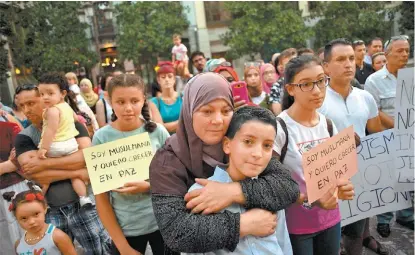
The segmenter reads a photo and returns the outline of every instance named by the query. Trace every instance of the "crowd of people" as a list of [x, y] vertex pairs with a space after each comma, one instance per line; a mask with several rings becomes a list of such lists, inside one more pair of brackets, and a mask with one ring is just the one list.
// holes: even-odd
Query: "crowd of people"
[[[290, 48], [273, 55], [269, 64], [261, 60], [246, 62], [242, 79], [226, 59], [207, 59], [203, 52], [197, 51], [188, 56], [187, 49], [178, 35], [173, 35], [172, 61], [160, 61], [155, 69], [156, 81], [148, 87], [139, 75], [116, 72], [103, 75], [95, 86], [87, 77], [79, 81], [75, 73], [45, 73], [36, 84], [19, 85], [16, 89], [12, 107], [0, 105], [1, 148], [0, 153], [0, 234], [1, 254], [76, 254], [81, 247], [83, 254], [116, 254], [127, 255], [144, 254], [149, 245], [153, 254], [202, 254], [361, 255], [364, 247], [383, 255], [389, 252], [369, 232], [369, 218], [342, 227], [338, 200], [353, 200], [355, 196], [353, 182], [341, 178], [321, 199], [309, 204], [301, 155], [352, 124], [356, 133], [356, 145], [366, 135], [393, 128], [398, 70], [408, 65], [409, 44], [407, 36], [393, 37], [384, 44], [381, 38], [375, 38], [366, 44], [361, 40], [334, 39], [316, 52], [307, 48]], [[150, 166], [150, 179], [146, 181], [132, 181], [119, 188], [93, 196], [82, 149], [148, 132], [155, 155]], [[377, 232], [383, 237], [389, 237], [393, 212], [377, 215]], [[413, 207], [396, 212], [396, 222], [406, 228], [414, 230]], [[233, 93], [233, 85], [246, 89], [247, 99]], [[194, 67], [194, 74], [189, 74], [189, 63]], [[151, 89], [152, 98], [148, 98], [147, 87]]]

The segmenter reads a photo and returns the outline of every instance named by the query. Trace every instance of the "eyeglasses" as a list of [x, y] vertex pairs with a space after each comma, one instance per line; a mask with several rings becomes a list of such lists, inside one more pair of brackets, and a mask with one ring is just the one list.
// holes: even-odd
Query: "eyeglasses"
[[286, 85], [292, 85], [297, 86], [304, 92], [308, 92], [313, 90], [315, 86], [316, 86], [321, 89], [322, 89], [328, 86], [330, 78], [326, 76], [316, 81], [313, 81], [299, 84], [295, 84], [291, 83]]
[[37, 89], [37, 85], [31, 84], [26, 84], [24, 85], [20, 85], [16, 88], [15, 93], [16, 95], [23, 91]]
[[247, 67], [259, 67], [261, 64], [261, 62], [255, 61], [253, 62], [248, 62], [244, 63], [244, 66]]

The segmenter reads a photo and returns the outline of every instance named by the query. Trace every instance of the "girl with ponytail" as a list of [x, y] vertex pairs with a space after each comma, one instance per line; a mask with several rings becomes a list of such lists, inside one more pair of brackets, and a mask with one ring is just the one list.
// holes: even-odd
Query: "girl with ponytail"
[[[125, 183], [123, 187], [104, 193], [96, 195], [96, 207], [100, 218], [103, 224], [109, 233], [113, 241], [112, 254], [144, 254], [149, 241], [154, 255], [164, 254], [164, 243], [162, 238], [153, 212], [150, 195], [149, 196], [150, 183], [147, 181]], [[109, 82], [107, 90], [110, 103], [113, 109], [112, 122], [98, 130], [95, 134], [92, 141], [93, 145], [97, 145], [136, 135], [141, 133], [148, 132], [150, 137], [152, 146], [154, 151], [158, 150], [165, 142], [169, 135], [166, 129], [163, 125], [157, 124], [150, 119], [149, 107], [146, 97], [145, 84], [139, 76], [132, 74], [122, 74], [115, 77]]]

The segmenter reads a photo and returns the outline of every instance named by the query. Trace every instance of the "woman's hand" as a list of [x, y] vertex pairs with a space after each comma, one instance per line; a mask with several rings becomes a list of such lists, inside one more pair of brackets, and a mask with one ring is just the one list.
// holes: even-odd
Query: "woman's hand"
[[131, 182], [125, 183], [123, 187], [116, 189], [112, 190], [119, 193], [128, 194], [132, 194], [145, 193], [149, 191], [150, 189], [150, 183], [146, 181], [139, 181], [135, 182]]
[[254, 208], [246, 212], [241, 214], [240, 219], [240, 237], [243, 237], [247, 235], [251, 235], [259, 237], [263, 237], [268, 236], [274, 233], [277, 226], [277, 215], [268, 211], [261, 209]]
[[204, 215], [218, 212], [224, 209], [233, 203], [233, 199], [237, 196], [234, 191], [236, 190], [231, 187], [234, 185], [241, 185], [238, 183], [221, 183], [204, 179], [196, 178], [196, 183], [205, 187], [200, 189], [194, 190], [186, 194], [184, 198], [187, 203], [186, 205], [187, 209], [191, 209], [193, 213], [198, 213], [202, 212]]
[[354, 196], [354, 186], [351, 181], [342, 179], [339, 179], [337, 183], [338, 191], [338, 198], [342, 200], [353, 200]]
[[247, 102], [244, 101], [246, 100], [239, 100], [240, 98], [240, 96], [235, 96], [234, 98], [233, 96], [234, 105], [234, 109], [235, 111], [242, 107], [247, 106]]
[[338, 187], [333, 185], [324, 196], [315, 202], [320, 208], [327, 210], [332, 210], [337, 208], [338, 204]]

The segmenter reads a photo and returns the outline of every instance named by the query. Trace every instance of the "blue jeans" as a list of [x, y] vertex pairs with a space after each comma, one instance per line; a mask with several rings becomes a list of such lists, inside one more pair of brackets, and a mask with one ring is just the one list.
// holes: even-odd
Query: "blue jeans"
[[108, 233], [102, 224], [98, 216], [95, 206], [89, 207], [86, 206], [81, 209], [79, 202], [74, 203], [59, 207], [52, 207], [48, 209], [45, 221], [52, 224], [66, 233], [73, 239], [74, 238], [78, 241], [84, 250], [86, 255], [105, 255], [110, 254], [111, 244], [111, 240]]
[[318, 255], [322, 254], [327, 255], [338, 255], [340, 249], [341, 231], [341, 227], [340, 222], [332, 227], [322, 231], [311, 234], [295, 235], [297, 234], [290, 234], [290, 238], [293, 251], [293, 255]]
[[[401, 221], [404, 222], [410, 222], [414, 221], [414, 208], [412, 207], [398, 211], [396, 211], [396, 219]], [[393, 217], [393, 212], [388, 212], [386, 213], [385, 213], [377, 215], [377, 218], [378, 224], [389, 224], [391, 220]]]

